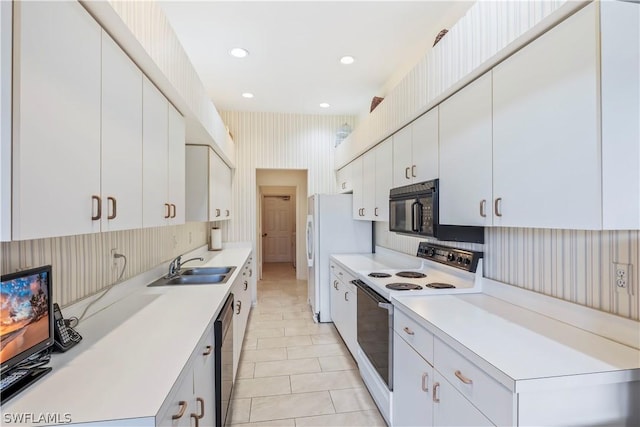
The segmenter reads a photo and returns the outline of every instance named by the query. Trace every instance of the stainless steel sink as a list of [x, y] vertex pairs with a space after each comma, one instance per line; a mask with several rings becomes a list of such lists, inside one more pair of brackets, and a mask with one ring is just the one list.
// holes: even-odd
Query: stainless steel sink
[[165, 277], [159, 279], [148, 285], [149, 286], [166, 286], [183, 285], [218, 284], [218, 285], [226, 283], [230, 277], [230, 274], [198, 274], [200, 275], [191, 274], [193, 275], [179, 276], [169, 279]]
[[235, 270], [236, 266], [231, 266], [227, 267], [196, 267], [188, 269], [182, 272], [180, 276], [201, 275], [224, 274], [229, 275]]

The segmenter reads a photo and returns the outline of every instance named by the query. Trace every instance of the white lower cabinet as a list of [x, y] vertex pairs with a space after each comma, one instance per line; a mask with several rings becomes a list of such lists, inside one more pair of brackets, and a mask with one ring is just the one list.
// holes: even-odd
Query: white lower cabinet
[[252, 302], [252, 289], [251, 282], [253, 278], [253, 272], [252, 257], [250, 256], [243, 266], [233, 285], [232, 292], [234, 296], [234, 310], [233, 333], [234, 346], [233, 349], [233, 378], [236, 377], [237, 370], [242, 349], [244, 336]]
[[156, 416], [156, 426], [186, 427], [211, 426], [215, 425], [215, 382], [214, 374], [215, 370], [213, 320], [212, 320], [189, 360], [189, 362]]
[[355, 277], [333, 262], [330, 263], [331, 274], [331, 318], [335, 326], [353, 357], [357, 359], [357, 300], [356, 287], [350, 283]]
[[495, 425], [474, 406], [450, 383], [436, 370], [434, 374], [432, 388], [433, 412], [433, 426], [472, 426], [476, 427], [485, 426], [491, 426]]

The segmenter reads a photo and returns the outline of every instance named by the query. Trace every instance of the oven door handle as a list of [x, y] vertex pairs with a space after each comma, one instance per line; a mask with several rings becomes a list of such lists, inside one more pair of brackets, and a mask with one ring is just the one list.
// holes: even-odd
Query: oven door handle
[[370, 298], [374, 300], [374, 301], [378, 303], [379, 307], [384, 308], [379, 304], [387, 304], [392, 307], [392, 304], [388, 300], [384, 298], [373, 290], [367, 284], [360, 280], [358, 279], [351, 281], [352, 285], [353, 284], [360, 290]]

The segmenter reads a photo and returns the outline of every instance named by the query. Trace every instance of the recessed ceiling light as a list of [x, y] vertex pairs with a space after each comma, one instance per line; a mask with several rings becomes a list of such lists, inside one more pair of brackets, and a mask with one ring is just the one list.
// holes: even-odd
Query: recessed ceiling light
[[242, 97], [247, 98], [253, 98], [254, 96], [254, 94], [253, 93], [245, 92], [246, 93], [242, 93]]
[[237, 58], [243, 58], [247, 56], [248, 56], [249, 52], [246, 49], [237, 47], [232, 49], [229, 52], [230, 55]]
[[329, 108], [330, 106], [331, 105], [325, 102], [322, 103], [321, 103], [318, 105], [322, 108]]
[[341, 63], [346, 65], [353, 64], [355, 60], [355, 58], [351, 56], [343, 56], [340, 60]]

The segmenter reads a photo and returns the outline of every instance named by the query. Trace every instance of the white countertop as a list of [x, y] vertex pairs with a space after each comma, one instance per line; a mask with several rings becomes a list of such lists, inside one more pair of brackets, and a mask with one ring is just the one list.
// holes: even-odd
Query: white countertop
[[330, 257], [344, 267], [353, 271], [353, 272], [398, 269], [420, 269], [423, 263], [415, 257], [390, 251], [383, 248], [377, 248], [377, 253], [353, 254], [335, 254]]
[[556, 386], [561, 382], [564, 386], [596, 384], [640, 379], [640, 351], [551, 318], [484, 294], [421, 296], [393, 296], [394, 305], [487, 372], [514, 392], [545, 389], [552, 383]]
[[237, 268], [224, 285], [190, 285], [151, 287], [141, 284], [133, 292], [82, 322], [77, 329], [84, 340], [66, 353], [53, 355], [50, 365], [54, 370], [2, 406], [3, 420], [5, 413], [69, 413], [74, 424], [103, 420], [155, 417], [210, 322], [215, 318], [229, 294], [234, 281], [251, 252], [251, 248], [233, 248], [211, 253], [213, 257], [205, 263], [190, 262], [187, 266], [236, 266]]

